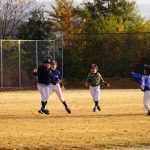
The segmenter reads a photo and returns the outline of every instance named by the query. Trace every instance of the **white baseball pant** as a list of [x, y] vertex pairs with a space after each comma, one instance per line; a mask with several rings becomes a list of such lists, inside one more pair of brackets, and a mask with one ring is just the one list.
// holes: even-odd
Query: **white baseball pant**
[[94, 102], [97, 101], [101, 100], [100, 99], [100, 86], [94, 86], [96, 87], [91, 86], [89, 87], [90, 91], [90, 92]]
[[147, 111], [150, 111], [150, 91], [145, 91], [144, 94], [144, 106]]
[[49, 85], [39, 84], [38, 82], [37, 86], [38, 90], [39, 91], [41, 96], [41, 100], [42, 102], [46, 102], [48, 100], [49, 96], [49, 90], [50, 92], [49, 87]]
[[64, 97], [62, 93], [62, 91], [60, 85], [60, 84], [53, 85], [51, 84], [48, 86], [50, 87], [49, 90], [49, 94], [50, 96], [53, 92], [57, 92], [56, 93], [60, 101], [63, 102], [65, 101]]

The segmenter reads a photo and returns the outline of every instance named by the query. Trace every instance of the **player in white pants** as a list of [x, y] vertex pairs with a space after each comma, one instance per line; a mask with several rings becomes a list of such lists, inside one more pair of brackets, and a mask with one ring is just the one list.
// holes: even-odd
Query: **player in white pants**
[[50, 84], [49, 87], [50, 87], [49, 90], [49, 94], [50, 96], [53, 92], [57, 92], [56, 93], [60, 101], [63, 102], [65, 101], [64, 96], [63, 96], [61, 88], [59, 83], [55, 84], [57, 85]]
[[144, 93], [143, 101], [145, 109], [146, 109], [148, 113], [146, 114], [149, 115], [150, 115], [150, 65], [144, 65], [144, 75], [136, 73], [133, 72], [132, 75], [133, 79], [140, 84], [141, 84], [141, 89]]
[[150, 114], [150, 90], [146, 90], [144, 93], [144, 100], [143, 98], [144, 102], [144, 106], [148, 113], [149, 116]]
[[44, 61], [42, 67], [41, 65], [38, 69], [34, 69], [33, 71], [33, 75], [38, 76], [38, 81], [37, 86], [39, 93], [40, 91], [41, 99], [41, 105], [42, 105], [40, 110], [37, 112], [42, 113], [44, 113], [48, 115], [49, 113], [48, 109], [46, 109], [47, 101], [48, 101], [50, 88], [49, 87], [51, 74], [50, 67], [50, 59], [49, 61], [48, 59]]
[[56, 92], [57, 95], [59, 99], [63, 104], [65, 107], [66, 110], [70, 115], [71, 111], [67, 105], [67, 104], [62, 93], [62, 90], [60, 86], [62, 86], [63, 89], [62, 79], [61, 78], [61, 74], [59, 70], [57, 70], [57, 63], [54, 59], [51, 63], [51, 76], [50, 83], [49, 87], [50, 85], [49, 95], [53, 94], [52, 93], [52, 92]]
[[99, 105], [100, 95], [100, 86], [101, 84], [105, 86], [109, 87], [110, 85], [104, 81], [101, 75], [98, 71], [98, 66], [96, 64], [92, 64], [90, 70], [90, 72], [87, 78], [86, 82], [86, 86], [89, 86], [90, 92], [92, 97], [95, 104], [94, 109], [93, 107], [93, 111], [96, 112], [97, 108], [100, 112], [101, 109]]

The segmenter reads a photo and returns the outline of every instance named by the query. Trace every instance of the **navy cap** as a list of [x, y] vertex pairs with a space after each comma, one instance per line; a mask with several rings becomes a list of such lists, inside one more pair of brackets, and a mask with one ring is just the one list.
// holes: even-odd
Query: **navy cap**
[[50, 59], [45, 59], [43, 62], [43, 64], [50, 64], [51, 60], [50, 62]]

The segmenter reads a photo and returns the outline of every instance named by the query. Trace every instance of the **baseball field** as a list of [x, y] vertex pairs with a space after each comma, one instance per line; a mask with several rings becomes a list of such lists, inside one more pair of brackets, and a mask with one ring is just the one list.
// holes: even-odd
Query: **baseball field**
[[7, 149], [26, 150], [30, 149], [45, 150], [62, 150], [66, 149], [67, 150], [84, 149], [84, 150], [121, 148], [125, 150], [128, 146], [132, 149], [139, 147], [139, 149], [145, 148], [146, 149], [150, 149], [150, 117], [146, 116], [146, 112], [143, 107], [143, 94], [140, 90], [131, 90], [102, 90], [101, 95], [101, 104], [102, 112], [92, 112], [93, 104], [90, 94], [88, 90], [67, 90], [63, 92], [69, 105], [73, 113], [68, 115], [54, 93], [50, 98], [48, 104], [48, 108], [50, 111], [50, 115], [44, 115], [37, 112], [40, 107], [40, 94], [36, 91], [0, 92], [0, 149]]

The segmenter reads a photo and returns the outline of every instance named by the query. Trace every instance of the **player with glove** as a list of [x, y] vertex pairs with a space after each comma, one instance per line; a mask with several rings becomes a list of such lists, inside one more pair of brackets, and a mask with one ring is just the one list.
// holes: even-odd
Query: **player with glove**
[[141, 84], [141, 89], [144, 93], [144, 99], [143, 97], [144, 106], [148, 113], [146, 114], [149, 115], [150, 115], [150, 65], [144, 65], [144, 72], [143, 76], [142, 74], [132, 72], [131, 75], [132, 73], [132, 78], [137, 82], [140, 84]]
[[71, 111], [67, 105], [67, 104], [62, 93], [62, 89], [64, 88], [62, 81], [61, 74], [59, 70], [57, 70], [57, 63], [54, 59], [51, 63], [51, 71], [50, 86], [49, 84], [50, 88], [49, 95], [53, 94], [52, 93], [52, 92], [56, 92], [56, 93], [58, 97], [65, 107], [66, 110], [70, 115]]
[[96, 64], [92, 64], [90, 68], [90, 73], [88, 75], [86, 82], [86, 86], [89, 86], [90, 92], [92, 97], [95, 104], [94, 109], [93, 107], [93, 111], [96, 112], [97, 108], [100, 112], [101, 109], [99, 105], [100, 95], [100, 85], [104, 85], [105, 86], [110, 87], [110, 85], [104, 81], [101, 75], [98, 71], [98, 66]]

